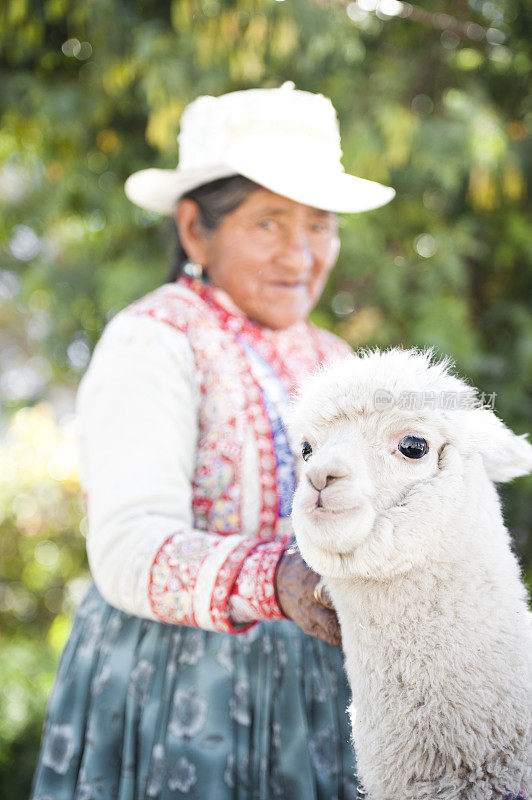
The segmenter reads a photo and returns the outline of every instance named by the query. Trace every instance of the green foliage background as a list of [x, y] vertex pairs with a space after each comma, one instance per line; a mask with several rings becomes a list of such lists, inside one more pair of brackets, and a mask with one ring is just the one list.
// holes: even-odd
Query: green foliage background
[[[73, 456], [72, 419], [55, 420], [49, 401], [52, 388], [74, 391], [106, 322], [116, 311], [166, 280], [173, 252], [173, 222], [136, 208], [123, 196], [123, 180], [133, 171], [149, 166], [174, 167], [177, 162], [176, 134], [182, 109], [196, 96], [293, 80], [297, 87], [330, 95], [339, 113], [346, 171], [394, 186], [398, 197], [383, 210], [342, 218], [342, 255], [313, 318], [357, 345], [434, 345], [455, 358], [459, 372], [488, 394], [496, 393], [495, 411], [518, 433], [530, 430], [532, 413], [532, 235], [530, 231], [532, 7], [524, 0], [405, 3], [286, 0], [145, 0], [6, 0], [0, 11], [1, 80], [0, 115], [0, 309], [3, 376], [0, 385], [5, 430], [0, 465], [0, 615], [2, 619], [0, 677], [0, 777], [2, 797], [26, 797], [55, 665], [86, 577], [84, 509]], [[530, 477], [502, 489], [506, 517], [528, 576], [532, 567]]]

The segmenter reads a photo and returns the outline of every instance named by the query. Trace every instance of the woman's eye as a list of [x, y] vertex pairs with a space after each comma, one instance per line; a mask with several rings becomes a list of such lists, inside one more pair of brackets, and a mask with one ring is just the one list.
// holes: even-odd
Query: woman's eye
[[275, 224], [273, 220], [269, 219], [259, 220], [258, 226], [266, 230], [273, 230]]
[[407, 435], [398, 443], [398, 449], [402, 454], [411, 459], [420, 459], [428, 452], [429, 448], [427, 441], [424, 438], [411, 435]]
[[313, 232], [322, 233], [327, 233], [330, 231], [330, 227], [328, 224], [324, 223], [314, 223], [311, 228]]
[[305, 441], [302, 446], [302, 456], [305, 461], [308, 461], [312, 453], [312, 448], [309, 442]]

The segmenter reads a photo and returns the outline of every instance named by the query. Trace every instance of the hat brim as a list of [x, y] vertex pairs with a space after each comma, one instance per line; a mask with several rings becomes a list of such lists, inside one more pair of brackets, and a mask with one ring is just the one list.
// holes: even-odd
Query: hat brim
[[173, 214], [178, 200], [190, 190], [218, 179], [238, 174], [242, 175], [271, 191], [300, 203], [324, 210], [340, 213], [355, 213], [375, 209], [391, 201], [395, 195], [395, 189], [379, 183], [347, 174], [343, 172], [321, 173], [315, 171], [289, 170], [273, 172], [269, 163], [268, 168], [236, 162], [235, 163], [187, 170], [149, 168], [133, 173], [126, 181], [124, 189], [128, 198], [140, 207], [165, 215]]
[[149, 168], [138, 171], [129, 176], [124, 185], [125, 194], [135, 204], [148, 210], [167, 215], [173, 214], [177, 201], [190, 190], [215, 180], [237, 174], [234, 169], [226, 165], [192, 170], [167, 169]]

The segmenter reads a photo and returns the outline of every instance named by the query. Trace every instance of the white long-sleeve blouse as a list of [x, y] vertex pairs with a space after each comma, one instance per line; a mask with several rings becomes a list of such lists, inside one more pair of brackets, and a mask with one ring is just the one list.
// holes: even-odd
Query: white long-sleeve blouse
[[88, 515], [87, 549], [91, 574], [101, 594], [110, 604], [132, 614], [169, 623], [190, 625], [211, 630], [241, 632], [262, 619], [283, 618], [274, 594], [274, 571], [290, 536], [289, 514], [295, 482], [294, 460], [282, 423], [290, 395], [301, 378], [319, 363], [345, 354], [349, 347], [339, 339], [305, 321], [276, 332], [248, 320], [222, 291], [183, 276], [177, 282], [163, 285], [118, 313], [106, 326], [79, 387], [76, 403], [80, 478]]

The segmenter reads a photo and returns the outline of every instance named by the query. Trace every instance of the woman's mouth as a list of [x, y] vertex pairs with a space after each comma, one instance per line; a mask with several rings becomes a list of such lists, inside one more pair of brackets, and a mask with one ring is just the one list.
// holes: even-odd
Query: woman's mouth
[[273, 282], [272, 285], [274, 288], [283, 291], [300, 291], [306, 289], [306, 283], [302, 281], [294, 282], [283, 282], [279, 281], [277, 282]]

